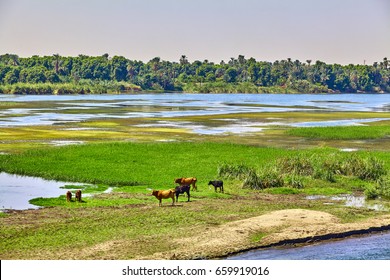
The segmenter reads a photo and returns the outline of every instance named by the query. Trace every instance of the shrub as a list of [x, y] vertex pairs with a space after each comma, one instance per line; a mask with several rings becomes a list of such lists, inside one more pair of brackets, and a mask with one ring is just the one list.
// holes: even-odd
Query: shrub
[[364, 192], [365, 195], [367, 199], [375, 199], [379, 196], [378, 189], [374, 186], [371, 185], [367, 187], [366, 188]]
[[365, 180], [380, 180], [381, 177], [387, 173], [386, 168], [385, 170], [384, 162], [379, 160], [378, 159], [374, 157], [369, 157], [371, 158], [363, 159], [363, 163], [362, 167], [358, 169], [358, 173], [356, 174], [360, 179]]
[[304, 188], [303, 178], [300, 176], [294, 175], [290, 175], [292, 176], [287, 176], [285, 179], [285, 183], [289, 186], [297, 189], [301, 189]]
[[335, 173], [332, 169], [326, 167], [320, 168], [322, 167], [316, 167], [314, 171], [312, 177], [315, 179], [319, 179], [324, 180], [329, 182], [334, 183], [336, 182]]
[[220, 177], [238, 179], [243, 179], [248, 176], [249, 172], [255, 172], [254, 169], [243, 164], [239, 164], [237, 165], [225, 163], [219, 166], [218, 167], [218, 174]]
[[390, 176], [385, 176], [387, 177], [383, 177], [378, 180], [377, 179], [376, 187], [380, 196], [386, 198], [390, 198]]
[[284, 181], [282, 176], [277, 172], [270, 170], [266, 170], [261, 174], [260, 175], [253, 170], [250, 170], [244, 180], [243, 185], [244, 188], [249, 188], [257, 190], [269, 188], [275, 188], [284, 186]]
[[248, 188], [252, 189], [259, 190], [263, 189], [263, 185], [261, 180], [257, 173], [253, 170], [250, 170], [247, 174], [244, 180], [243, 184], [243, 188]]
[[259, 176], [262, 184], [262, 187], [263, 189], [268, 188], [273, 188], [280, 187], [284, 186], [284, 180], [282, 175], [276, 170], [266, 170]]
[[295, 156], [291, 157], [286, 157], [279, 160], [278, 159], [277, 165], [281, 173], [286, 174], [293, 174], [297, 175], [304, 176], [312, 175], [314, 169], [310, 159], [302, 156]]

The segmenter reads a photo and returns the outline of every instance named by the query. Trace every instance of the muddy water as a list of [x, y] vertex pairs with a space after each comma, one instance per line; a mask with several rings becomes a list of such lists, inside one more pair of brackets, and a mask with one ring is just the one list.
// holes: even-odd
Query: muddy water
[[2, 172], [4, 173], [0, 173], [0, 210], [11, 209], [19, 210], [40, 208], [27, 202], [31, 199], [39, 197], [57, 197], [65, 194], [67, 190], [59, 188], [65, 185], [75, 185], [75, 183], [70, 183], [46, 180], [40, 178], [14, 175], [9, 174]]
[[300, 247], [287, 247], [272, 249], [253, 250], [245, 253], [230, 257], [227, 259], [236, 260], [390, 260], [390, 232], [372, 235], [368, 236], [349, 238], [337, 241], [321, 243]]

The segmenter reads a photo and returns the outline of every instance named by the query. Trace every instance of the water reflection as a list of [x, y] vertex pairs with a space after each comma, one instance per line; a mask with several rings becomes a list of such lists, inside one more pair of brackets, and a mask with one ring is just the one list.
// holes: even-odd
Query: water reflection
[[0, 207], [3, 209], [12, 209], [19, 210], [40, 208], [37, 206], [33, 205], [28, 202], [31, 199], [39, 197], [57, 197], [66, 193], [66, 190], [59, 188], [65, 185], [77, 185], [77, 183], [60, 182], [51, 180], [45, 180], [41, 178], [15, 175], [9, 174], [2, 172], [0, 175]]
[[390, 260], [390, 232], [381, 234], [377, 234], [370, 236], [350, 238], [336, 241], [322, 243], [318, 243], [303, 247], [263, 249], [259, 250], [254, 250], [241, 254], [229, 257], [228, 259], [235, 260], [317, 260]]
[[311, 200], [322, 200], [327, 201], [323, 203], [326, 204], [332, 204], [334, 203], [328, 201], [335, 201], [335, 202], [339, 201], [344, 202], [345, 207], [349, 207], [364, 208], [369, 209], [377, 211], [387, 211], [388, 207], [385, 205], [375, 200], [368, 200], [363, 196], [356, 196], [349, 194], [343, 194], [341, 195], [334, 196], [316, 195], [312, 195], [306, 196], [306, 199]]
[[[312, 110], [319, 111], [387, 111], [389, 106], [389, 94], [378, 94], [374, 96], [369, 94], [342, 94], [334, 95], [296, 94], [292, 95], [280, 94], [187, 94], [171, 93], [169, 94], [143, 94], [121, 95], [77, 95], [55, 96], [47, 95], [43, 96], [23, 95], [12, 96], [8, 95], [0, 95], [1, 101], [26, 102], [45, 102], [40, 109], [18, 108], [3, 109], [0, 115], [0, 126], [41, 125], [49, 125], [61, 122], [73, 122], [101, 118], [136, 118], [153, 117], [162, 118], [240, 113], [273, 112], [302, 111], [308, 111]], [[386, 119], [364, 119], [360, 120], [343, 120], [335, 122], [297, 123], [292, 125], [299, 126], [316, 126], [353, 125], [359, 123]], [[112, 112], [112, 108], [132, 108], [131, 112], [118, 110]], [[67, 113], [66, 110], [82, 110], [84, 113]], [[96, 110], [97, 107], [101, 112], [88, 113], [89, 109]]]

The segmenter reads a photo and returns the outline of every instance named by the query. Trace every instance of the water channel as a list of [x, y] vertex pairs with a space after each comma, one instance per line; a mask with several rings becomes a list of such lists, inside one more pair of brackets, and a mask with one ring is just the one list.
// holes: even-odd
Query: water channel
[[340, 240], [320, 243], [299, 247], [284, 247], [268, 249], [254, 250], [227, 258], [230, 260], [390, 260], [390, 232], [386, 232], [367, 236], [348, 238]]
[[12, 209], [14, 210], [37, 209], [39, 207], [29, 203], [30, 199], [41, 197], [57, 197], [65, 194], [67, 190], [60, 188], [66, 185], [77, 185], [77, 183], [71, 183], [49, 180], [45, 180], [41, 178], [8, 174], [0, 171], [0, 210]]

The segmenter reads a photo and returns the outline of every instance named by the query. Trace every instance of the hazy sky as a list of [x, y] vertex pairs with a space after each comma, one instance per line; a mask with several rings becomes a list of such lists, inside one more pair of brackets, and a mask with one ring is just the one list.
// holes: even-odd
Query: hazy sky
[[178, 61], [181, 55], [187, 55], [190, 61], [207, 59], [218, 63], [222, 60], [226, 61], [241, 54], [247, 58], [252, 57], [259, 61], [272, 61], [290, 58], [304, 61], [308, 59], [324, 61], [328, 63], [355, 64], [371, 63], [390, 56], [390, 0], [199, 0], [0, 0], [0, 54], [13, 53], [23, 57], [34, 55], [51, 55], [57, 53], [64, 56], [91, 55], [122, 55], [128, 58], [146, 61], [157, 56], [164, 60]]

